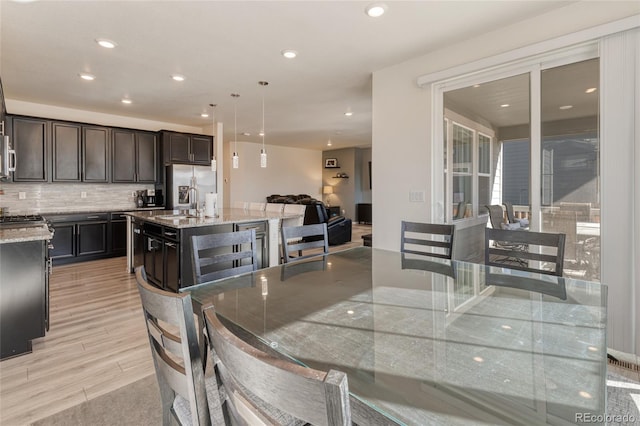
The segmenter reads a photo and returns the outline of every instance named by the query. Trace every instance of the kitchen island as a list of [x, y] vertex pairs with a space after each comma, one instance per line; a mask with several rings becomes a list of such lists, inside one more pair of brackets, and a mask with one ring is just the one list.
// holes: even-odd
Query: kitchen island
[[43, 336], [48, 328], [48, 278], [50, 270], [48, 255], [48, 244], [52, 237], [52, 233], [46, 225], [18, 226], [7, 229], [0, 229], [0, 343], [1, 353], [0, 360], [25, 353], [31, 352], [32, 344], [31, 340]]
[[144, 265], [149, 280], [157, 286], [166, 290], [176, 292], [180, 289], [195, 284], [192, 268], [191, 236], [238, 231], [248, 229], [256, 229], [258, 260], [259, 267], [276, 266], [279, 262], [279, 239], [278, 234], [281, 220], [303, 216], [278, 213], [239, 209], [218, 209], [218, 217], [198, 217], [181, 213], [177, 210], [164, 210], [127, 212], [127, 269], [132, 273], [135, 267]]

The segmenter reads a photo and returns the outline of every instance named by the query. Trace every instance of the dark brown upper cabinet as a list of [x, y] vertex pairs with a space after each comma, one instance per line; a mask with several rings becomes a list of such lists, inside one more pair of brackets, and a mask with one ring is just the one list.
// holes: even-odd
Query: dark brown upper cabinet
[[109, 129], [101, 127], [80, 125], [75, 123], [52, 122], [52, 182], [90, 182], [101, 183], [108, 182], [109, 144]]
[[156, 182], [157, 172], [157, 158], [158, 152], [157, 133], [123, 129], [112, 129], [112, 182], [117, 183], [130, 183], [134, 182], [147, 183], [152, 183]]
[[9, 121], [11, 138], [16, 154], [16, 170], [13, 174], [13, 181], [18, 182], [46, 182], [49, 178], [49, 142], [50, 124], [48, 120], [35, 118], [14, 116]]
[[161, 136], [163, 150], [164, 164], [182, 164], [209, 165], [212, 157], [213, 141], [213, 137], [211, 136], [162, 131]]

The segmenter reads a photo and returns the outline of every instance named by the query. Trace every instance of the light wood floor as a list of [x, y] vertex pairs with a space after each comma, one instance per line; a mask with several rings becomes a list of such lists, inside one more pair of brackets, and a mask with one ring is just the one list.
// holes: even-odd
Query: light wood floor
[[[114, 390], [154, 373], [154, 369], [134, 275], [126, 273], [126, 258], [116, 258], [54, 267], [50, 287], [50, 330], [45, 337], [33, 341], [33, 353], [0, 362], [0, 425], [25, 425]], [[371, 232], [371, 226], [353, 224], [352, 243], [331, 247], [330, 251], [341, 250], [362, 244], [361, 236]]]

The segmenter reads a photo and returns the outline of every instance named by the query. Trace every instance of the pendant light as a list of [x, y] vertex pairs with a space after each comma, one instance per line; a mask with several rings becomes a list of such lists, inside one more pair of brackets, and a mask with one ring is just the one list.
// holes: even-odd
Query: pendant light
[[232, 160], [232, 166], [235, 170], [239, 168], [239, 157], [237, 151], [237, 100], [240, 95], [236, 93], [232, 93], [231, 96], [235, 99], [234, 108], [234, 150]]
[[261, 134], [262, 138], [262, 147], [260, 157], [260, 168], [267, 168], [267, 154], [265, 148], [265, 111], [264, 94], [265, 88], [269, 83], [266, 81], [259, 81], [258, 84], [262, 86], [262, 130]]
[[212, 117], [212, 148], [213, 150], [211, 162], [211, 171], [217, 171], [216, 151], [215, 150], [215, 109], [217, 105], [215, 104], [209, 104], [210, 108], [211, 106], [213, 110]]

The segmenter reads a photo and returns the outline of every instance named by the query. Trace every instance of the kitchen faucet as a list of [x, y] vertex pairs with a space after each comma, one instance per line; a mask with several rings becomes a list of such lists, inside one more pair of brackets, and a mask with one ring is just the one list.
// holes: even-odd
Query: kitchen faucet
[[195, 197], [193, 201], [192, 202], [190, 197], [190, 203], [189, 208], [192, 209], [192, 208], [196, 210], [196, 214], [197, 214], [198, 206], [199, 195], [198, 190], [196, 186], [191, 186], [186, 190], [189, 191], [194, 190], [195, 192]]

